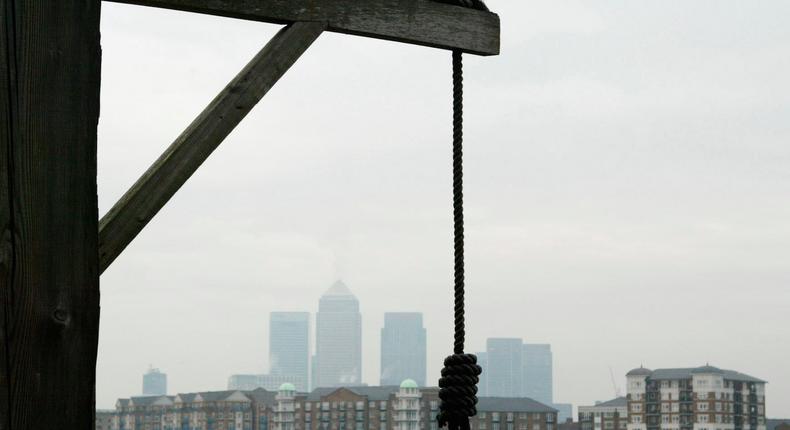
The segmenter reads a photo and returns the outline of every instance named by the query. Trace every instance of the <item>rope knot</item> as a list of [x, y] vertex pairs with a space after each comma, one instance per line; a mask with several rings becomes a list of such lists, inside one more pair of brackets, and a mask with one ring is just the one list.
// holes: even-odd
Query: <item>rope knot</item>
[[439, 382], [440, 391], [439, 396], [441, 400], [440, 411], [437, 417], [440, 427], [448, 426], [450, 430], [469, 430], [469, 418], [476, 415], [477, 393], [477, 386], [482, 370], [478, 364], [476, 356], [472, 354], [454, 354], [445, 359]]

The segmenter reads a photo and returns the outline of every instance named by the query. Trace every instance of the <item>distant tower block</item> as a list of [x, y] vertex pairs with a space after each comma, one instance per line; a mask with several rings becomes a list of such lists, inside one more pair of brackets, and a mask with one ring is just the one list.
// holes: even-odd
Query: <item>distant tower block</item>
[[310, 331], [310, 314], [306, 312], [271, 312], [270, 318], [269, 354], [270, 374], [274, 377], [282, 377], [284, 381], [291, 381], [295, 386], [297, 391], [304, 392], [308, 390], [310, 365], [309, 361], [311, 353], [309, 345]]
[[358, 300], [342, 281], [338, 281], [320, 298], [319, 309], [316, 320], [317, 327], [316, 332], [316, 387], [356, 386], [361, 384], [361, 372], [362, 368], [361, 353], [361, 317]]
[[422, 387], [426, 386], [426, 330], [423, 326], [423, 317], [421, 313], [411, 312], [399, 312], [395, 313], [385, 313], [384, 317], [385, 321], [384, 326], [381, 331], [381, 363], [380, 386], [398, 385], [405, 380], [412, 380]]
[[163, 395], [167, 394], [167, 375], [163, 373], [157, 368], [150, 367], [147, 373], [143, 375], [143, 395]]

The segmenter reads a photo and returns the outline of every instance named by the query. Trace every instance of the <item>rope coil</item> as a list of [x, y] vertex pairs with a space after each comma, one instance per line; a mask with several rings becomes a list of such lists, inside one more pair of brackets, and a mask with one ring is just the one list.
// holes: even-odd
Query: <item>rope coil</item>
[[482, 371], [474, 354], [464, 354], [465, 329], [464, 306], [464, 230], [463, 207], [463, 75], [462, 52], [453, 50], [452, 60], [453, 66], [453, 203], [454, 225], [454, 354], [445, 359], [439, 382], [441, 403], [440, 412], [437, 417], [440, 427], [448, 426], [449, 430], [466, 430], [470, 428], [469, 417], [476, 415], [477, 394], [477, 384]]

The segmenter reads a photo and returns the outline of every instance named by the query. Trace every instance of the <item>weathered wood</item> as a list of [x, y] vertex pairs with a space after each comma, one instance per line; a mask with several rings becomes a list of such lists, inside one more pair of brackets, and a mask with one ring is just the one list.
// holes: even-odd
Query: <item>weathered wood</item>
[[500, 46], [500, 23], [498, 14], [426, 0], [107, 0], [116, 2], [164, 8], [259, 21], [284, 24], [300, 21], [319, 21], [327, 23], [327, 31], [384, 39], [445, 49], [458, 49], [466, 53], [484, 55], [498, 55]]
[[325, 24], [316, 22], [299, 22], [282, 29], [220, 93], [100, 221], [99, 226], [99, 263], [101, 273], [108, 267], [219, 145], [316, 39], [325, 30]]
[[100, 0], [3, 0], [0, 4], [0, 301], [0, 314], [0, 429], [91, 429], [94, 423], [95, 372], [99, 321], [99, 281], [97, 245], [98, 217], [96, 177], [96, 151], [101, 55], [99, 41]]

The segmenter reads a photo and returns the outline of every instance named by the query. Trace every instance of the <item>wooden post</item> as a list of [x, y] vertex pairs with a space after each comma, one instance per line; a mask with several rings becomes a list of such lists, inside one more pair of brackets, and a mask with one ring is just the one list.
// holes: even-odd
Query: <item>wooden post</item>
[[217, 96], [138, 180], [100, 221], [99, 244], [100, 272], [104, 271], [202, 164], [230, 133], [318, 37], [326, 28], [325, 22], [296, 22], [282, 29], [270, 41]]
[[99, 29], [100, 0], [1, 0], [0, 5], [0, 301], [0, 429], [92, 429], [94, 424], [95, 371], [99, 322], [98, 220], [96, 174], [96, 150], [101, 58]]

